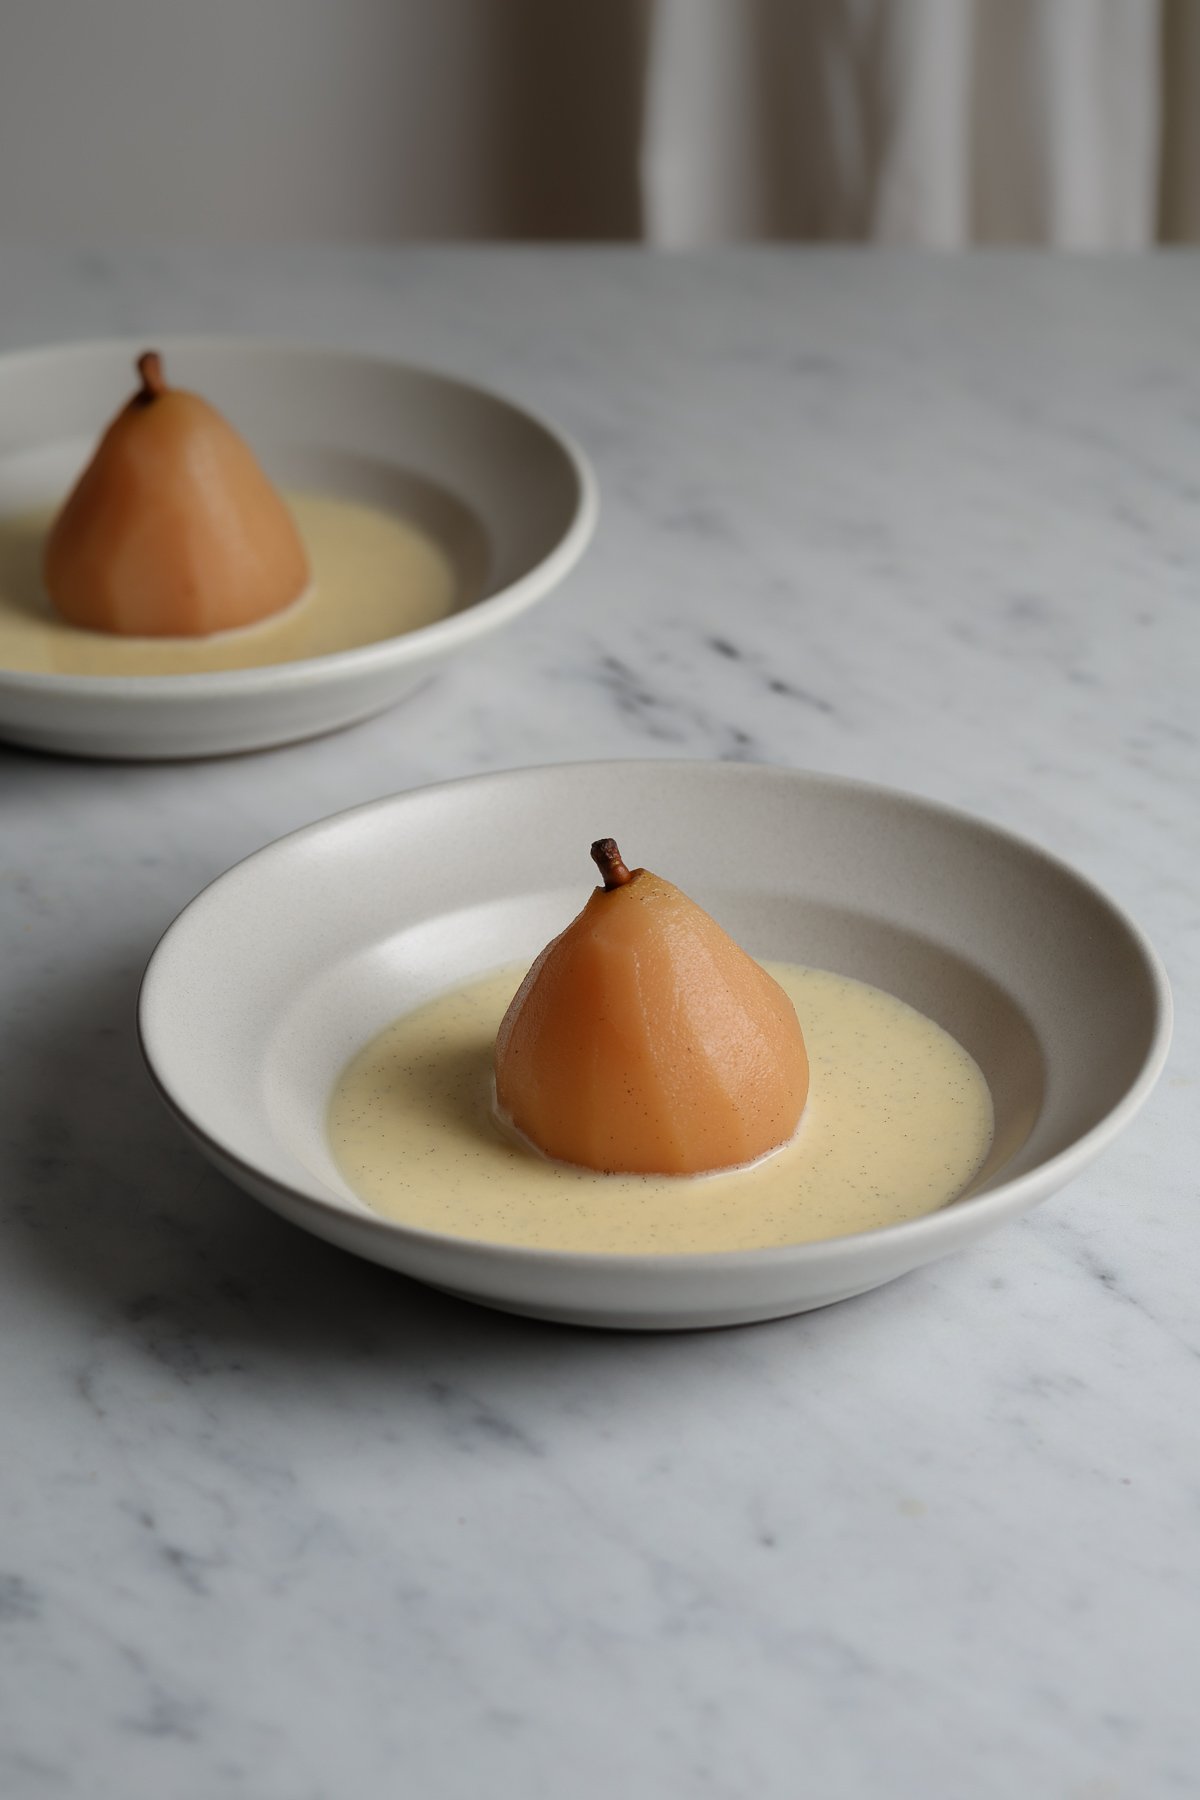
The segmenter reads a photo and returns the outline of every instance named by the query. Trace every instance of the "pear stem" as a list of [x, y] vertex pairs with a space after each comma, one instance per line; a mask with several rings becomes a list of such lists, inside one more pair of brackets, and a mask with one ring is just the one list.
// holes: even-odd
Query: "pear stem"
[[142, 382], [142, 387], [137, 397], [140, 404], [147, 404], [160, 397], [167, 391], [161, 356], [157, 351], [148, 350], [137, 359], [136, 367]]
[[605, 838], [595, 841], [591, 846], [590, 853], [603, 878], [605, 890], [610, 891], [626, 884], [632, 879], [632, 873], [625, 864], [614, 838]]

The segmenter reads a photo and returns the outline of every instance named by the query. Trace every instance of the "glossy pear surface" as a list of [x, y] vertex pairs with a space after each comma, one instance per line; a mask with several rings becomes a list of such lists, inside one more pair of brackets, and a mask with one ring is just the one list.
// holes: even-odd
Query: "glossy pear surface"
[[309, 584], [308, 559], [292, 516], [247, 445], [215, 409], [197, 395], [165, 386], [157, 357], [151, 351], [139, 361], [144, 386], [114, 418], [52, 526], [44, 549], [43, 576], [52, 604], [66, 620], [85, 629], [143, 636], [202, 635], [255, 623], [294, 602]]
[[808, 1094], [808, 1058], [793, 1004], [774, 979], [734, 943], [720, 925], [673, 885], [646, 870], [627, 871], [612, 847], [624, 879], [593, 892], [582, 912], [539, 956], [511, 1003], [497, 1035], [495, 1060], [498, 1109], [541, 1151], [556, 1159], [607, 1172], [694, 1174], [751, 1162], [787, 1141], [797, 1127]]

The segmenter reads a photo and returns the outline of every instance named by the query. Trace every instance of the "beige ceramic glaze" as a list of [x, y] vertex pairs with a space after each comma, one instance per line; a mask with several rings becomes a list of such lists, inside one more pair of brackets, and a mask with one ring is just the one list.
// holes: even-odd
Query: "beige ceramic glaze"
[[[1038, 848], [960, 813], [874, 787], [768, 767], [620, 762], [518, 771], [412, 792], [342, 814], [272, 845], [225, 875], [180, 915], [153, 956], [143, 987], [139, 1019], [144, 1050], [163, 1097], [206, 1154], [251, 1193], [299, 1224], [349, 1249], [470, 1298], [535, 1315], [592, 1324], [660, 1328], [737, 1323], [817, 1307], [872, 1287], [977, 1239], [1074, 1178], [1134, 1115], [1158, 1078], [1170, 1038], [1170, 997], [1159, 961], [1136, 927], [1095, 887]], [[604, 834], [687, 891], [757, 957], [808, 963], [879, 986], [936, 1022], [970, 1052], [990, 1088], [996, 1121], [991, 1151], [963, 1197], [925, 1218], [821, 1242], [702, 1254], [630, 1255], [527, 1249], [406, 1227], [380, 1217], [357, 1198], [336, 1166], [325, 1129], [331, 1093], [350, 1057], [401, 1013], [505, 963], [527, 962], [578, 908], [590, 883], [587, 843]], [[495, 844], [521, 844], [522, 856], [496, 856]]]

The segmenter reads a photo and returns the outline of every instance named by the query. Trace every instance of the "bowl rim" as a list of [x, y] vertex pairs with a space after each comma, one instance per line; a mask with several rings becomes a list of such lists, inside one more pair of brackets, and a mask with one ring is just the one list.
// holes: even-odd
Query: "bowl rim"
[[130, 337], [98, 338], [27, 347], [0, 355], [0, 382], [16, 366], [98, 354], [131, 355], [149, 339], [161, 345], [166, 355], [207, 351], [317, 359], [412, 376], [428, 384], [481, 398], [530, 424], [561, 454], [575, 483], [574, 509], [566, 528], [545, 556], [513, 581], [440, 620], [376, 642], [318, 656], [248, 668], [136, 676], [74, 675], [0, 667], [0, 688], [53, 699], [105, 699], [133, 705], [204, 702], [219, 697], [295, 691], [341, 679], [403, 668], [461, 648], [547, 597], [581, 557], [595, 531], [600, 511], [599, 483], [590, 459], [577, 441], [543, 415], [500, 390], [437, 367], [375, 353], [297, 339], [240, 334], [153, 333]]
[[[995, 1222], [1025, 1209], [1074, 1177], [1135, 1117], [1150, 1096], [1169, 1054], [1173, 1025], [1173, 1002], [1165, 965], [1136, 921], [1092, 879], [1035, 841], [960, 807], [860, 778], [761, 763], [716, 763], [704, 758], [620, 758], [533, 765], [463, 776], [400, 791], [357, 804], [293, 830], [241, 858], [203, 887], [162, 932], [143, 972], [136, 1007], [138, 1045], [152, 1083], [163, 1103], [185, 1132], [215, 1159], [275, 1191], [315, 1221], [335, 1219], [383, 1242], [400, 1240], [443, 1253], [480, 1253], [515, 1266], [553, 1266], [628, 1275], [641, 1271], [768, 1270], [799, 1262], [815, 1267], [853, 1255], [925, 1245], [954, 1249], [959, 1219], [983, 1215]], [[1141, 1066], [1115, 1105], [1095, 1124], [1065, 1148], [1027, 1172], [988, 1191], [908, 1221], [812, 1242], [738, 1250], [652, 1253], [566, 1250], [509, 1244], [409, 1226], [377, 1214], [360, 1202], [357, 1212], [317, 1192], [298, 1187], [243, 1159], [194, 1120], [155, 1066], [151, 1041], [154, 968], [165, 945], [212, 890], [251, 862], [286, 854], [293, 841], [318, 834], [352, 817], [467, 785], [491, 784], [551, 772], [686, 771], [715, 769], [725, 778], [794, 782], [853, 794], [881, 796], [893, 805], [929, 813], [992, 839], [1011, 852], [1032, 858], [1090, 895], [1125, 932], [1141, 961], [1153, 1003], [1153, 1029]]]

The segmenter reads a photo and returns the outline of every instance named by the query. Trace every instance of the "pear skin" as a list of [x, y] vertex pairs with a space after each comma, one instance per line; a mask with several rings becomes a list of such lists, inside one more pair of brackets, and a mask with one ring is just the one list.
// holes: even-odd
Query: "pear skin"
[[576, 919], [538, 956], [502, 1020], [495, 1047], [496, 1106], [546, 1156], [600, 1171], [682, 1175], [697, 1174], [754, 1161], [786, 1142], [797, 1128], [808, 1095], [809, 1069], [803, 1035], [791, 1001], [775, 981], [679, 889], [644, 869], [627, 869], [611, 838], [591, 847], [605, 880]]
[[197, 395], [165, 386], [159, 355], [148, 351], [137, 362], [143, 385], [109, 425], [88, 464], [51, 526], [44, 550], [43, 577], [49, 598], [62, 618], [84, 629], [148, 637], [204, 635], [256, 623], [296, 601], [309, 585], [308, 559], [293, 517], [247, 445], [217, 411]]

